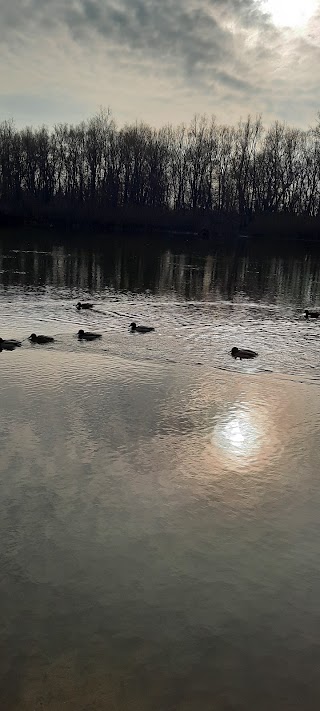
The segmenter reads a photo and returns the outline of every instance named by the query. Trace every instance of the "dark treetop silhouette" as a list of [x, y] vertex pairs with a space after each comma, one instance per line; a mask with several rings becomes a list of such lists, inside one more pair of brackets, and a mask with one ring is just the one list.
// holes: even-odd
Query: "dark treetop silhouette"
[[47, 127], [18, 129], [9, 120], [0, 124], [0, 223], [28, 220], [68, 226], [93, 225], [101, 227], [153, 227], [195, 231], [204, 236], [233, 233], [245, 228], [246, 232], [320, 237], [320, 115], [315, 126], [305, 131], [293, 128], [277, 121], [265, 130], [260, 118], [241, 121], [235, 127], [218, 125], [214, 118], [195, 117], [188, 126], [168, 126], [155, 130], [143, 123], [118, 129], [110, 113], [102, 113], [76, 126], [59, 125], [50, 131]]

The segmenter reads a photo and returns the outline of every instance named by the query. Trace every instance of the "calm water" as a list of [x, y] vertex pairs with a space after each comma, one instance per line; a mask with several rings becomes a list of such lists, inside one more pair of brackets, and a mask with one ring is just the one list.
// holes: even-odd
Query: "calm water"
[[[318, 711], [320, 704], [319, 594], [320, 506], [319, 467], [320, 418], [319, 377], [319, 322], [305, 322], [303, 308], [320, 305], [320, 258], [302, 253], [286, 259], [244, 247], [237, 253], [195, 253], [191, 248], [116, 240], [104, 251], [40, 245], [38, 235], [22, 250], [18, 237], [0, 248], [0, 335], [25, 338], [33, 331], [57, 336], [54, 345], [40, 347], [24, 341], [20, 350], [0, 353], [0, 510], [1, 708], [6, 710], [93, 711], [199, 711]], [[260, 358], [252, 362], [234, 362], [229, 355], [233, 344], [258, 349]], [[74, 335], [81, 326], [103, 332], [99, 343], [79, 343]], [[127, 332], [132, 319], [156, 326], [156, 333], [144, 336]], [[92, 299], [96, 305], [93, 313], [76, 312], [77, 300]]]

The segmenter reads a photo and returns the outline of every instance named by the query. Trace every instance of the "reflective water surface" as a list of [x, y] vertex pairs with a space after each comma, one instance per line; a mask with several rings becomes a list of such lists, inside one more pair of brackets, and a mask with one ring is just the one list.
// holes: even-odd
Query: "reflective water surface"
[[[81, 327], [99, 330], [105, 334], [104, 349], [133, 358], [165, 359], [186, 364], [200, 362], [211, 367], [239, 371], [239, 362], [235, 363], [230, 359], [230, 350], [234, 345], [252, 348], [259, 352], [259, 362], [242, 364], [242, 369], [291, 374], [318, 380], [318, 344], [320, 321], [305, 321], [303, 314], [305, 308], [320, 307], [320, 255], [301, 250], [289, 256], [276, 255], [249, 242], [224, 252], [186, 243], [178, 244], [151, 236], [143, 239], [103, 236], [103, 246], [88, 248], [49, 242], [39, 232], [31, 235], [27, 246], [11, 236], [0, 243], [0, 292], [1, 326], [5, 335], [13, 329], [21, 339], [47, 326], [59, 342], [58, 348], [75, 347], [69, 338]], [[132, 320], [146, 322], [157, 328], [157, 338], [127, 339], [127, 329]], [[95, 309], [91, 312], [78, 312], [74, 306], [79, 299], [95, 301]]]
[[[166, 246], [134, 245], [118, 241], [107, 251], [79, 248], [2, 245], [0, 283], [0, 336], [25, 338], [33, 331], [57, 336], [52, 346], [34, 346], [25, 340], [19, 350], [0, 353], [0, 511], [1, 707], [10, 710], [90, 711], [97, 709], [148, 711], [315, 710], [320, 706], [319, 592], [320, 497], [319, 480], [319, 435], [320, 426], [318, 322], [307, 323], [302, 316], [305, 307], [319, 305], [319, 261], [314, 255], [300, 254], [287, 260], [246, 250], [241, 254], [187, 253]], [[260, 358], [251, 362], [232, 361], [229, 350], [236, 344], [258, 349]], [[102, 331], [100, 343], [79, 343], [75, 335], [80, 326]], [[132, 319], [157, 326], [148, 337], [127, 332]], [[91, 299], [96, 305], [92, 313], [76, 312], [78, 299]]]

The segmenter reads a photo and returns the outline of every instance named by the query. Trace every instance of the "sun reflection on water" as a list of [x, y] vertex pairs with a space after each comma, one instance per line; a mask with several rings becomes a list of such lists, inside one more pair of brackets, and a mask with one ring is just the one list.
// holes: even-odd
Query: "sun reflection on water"
[[255, 407], [250, 408], [249, 406], [242, 403], [237, 406], [232, 408], [224, 415], [218, 417], [216, 423], [212, 437], [212, 444], [225, 452], [225, 455], [240, 464], [247, 463], [250, 459], [258, 457], [260, 450], [264, 448], [266, 444], [268, 424], [265, 413]]

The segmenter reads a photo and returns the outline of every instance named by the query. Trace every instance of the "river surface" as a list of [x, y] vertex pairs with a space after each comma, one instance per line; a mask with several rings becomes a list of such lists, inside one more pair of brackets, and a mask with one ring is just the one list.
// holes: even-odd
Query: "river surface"
[[[305, 321], [304, 308], [320, 307], [320, 257], [305, 250], [286, 257], [249, 245], [225, 251], [146, 238], [112, 238], [104, 247], [62, 246], [61, 239], [34, 234], [23, 240], [17, 235], [0, 237], [0, 336], [24, 339], [20, 349], [0, 352], [0, 614], [1, 628], [0, 707], [7, 711], [194, 711], [317, 711], [320, 707], [320, 572], [320, 474], [319, 321]], [[234, 345], [257, 349], [259, 356], [255, 361], [234, 361], [229, 354]], [[101, 342], [80, 343], [75, 335], [80, 327], [101, 332]], [[55, 336], [55, 343], [45, 346], [31, 345], [27, 338], [33, 332]], [[129, 333], [131, 321], [154, 326], [156, 332], [146, 335]], [[95, 302], [93, 312], [78, 312], [74, 306], [80, 299]]]

